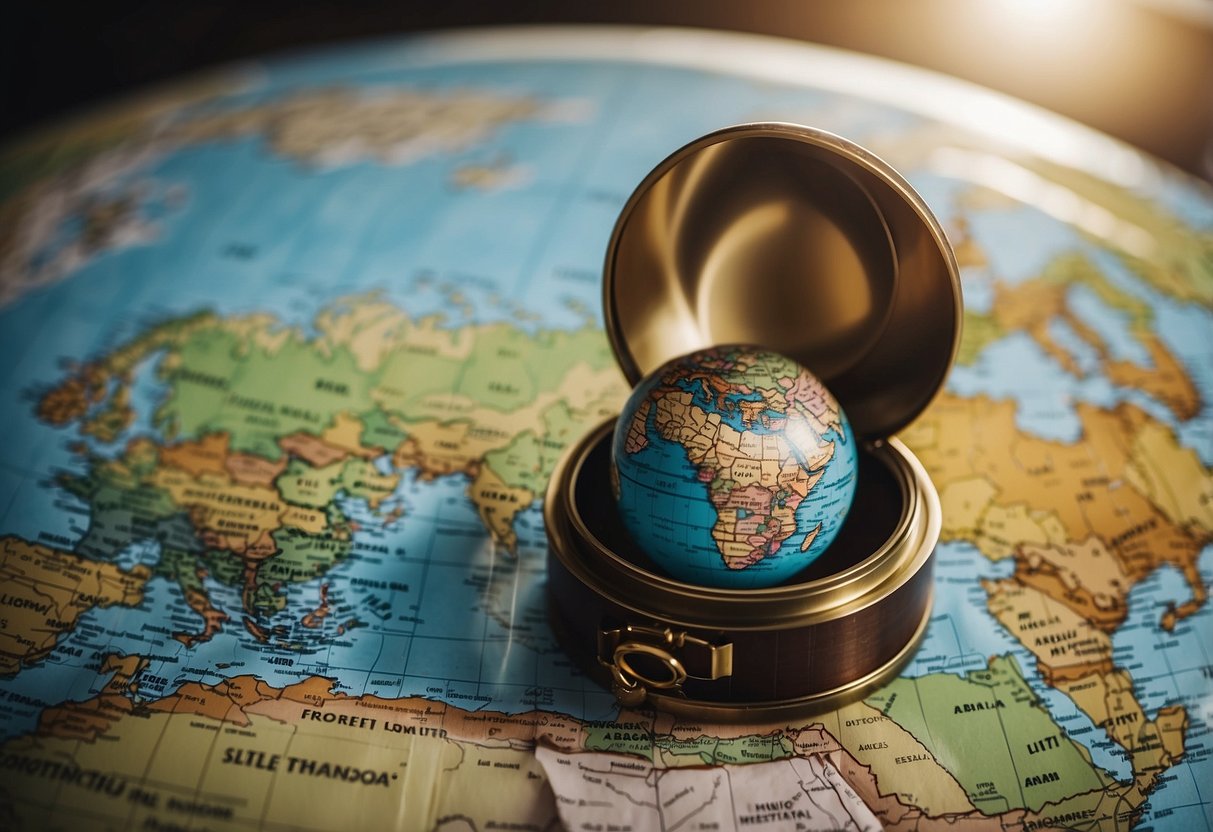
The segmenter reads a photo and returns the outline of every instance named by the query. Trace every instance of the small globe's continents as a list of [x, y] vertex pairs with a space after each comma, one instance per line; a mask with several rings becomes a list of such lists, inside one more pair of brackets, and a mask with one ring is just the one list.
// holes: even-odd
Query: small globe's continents
[[707, 348], [672, 360], [644, 378], [631, 395], [617, 423], [612, 444], [612, 482], [624, 528], [656, 565], [678, 580], [705, 586], [746, 589], [783, 583], [815, 561], [834, 540], [854, 499], [858, 458], [852, 429], [841, 407], [824, 385], [804, 367], [783, 355], [744, 345]]

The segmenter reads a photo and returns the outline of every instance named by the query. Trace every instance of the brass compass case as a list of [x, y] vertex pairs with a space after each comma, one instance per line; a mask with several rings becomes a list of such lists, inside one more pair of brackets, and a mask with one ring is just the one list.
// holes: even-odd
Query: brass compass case
[[768, 123], [733, 126], [704, 136], [673, 153], [644, 179], [622, 210], [608, 248], [603, 279], [607, 333], [622, 370], [632, 384], [672, 357], [715, 344], [748, 343], [790, 355], [823, 380], [845, 409], [861, 445], [856, 499], [839, 536], [818, 561], [790, 582], [770, 589], [730, 590], [689, 585], [664, 577], [622, 532], [609, 487], [610, 422], [569, 448], [552, 478], [544, 507], [549, 545], [549, 618], [562, 645], [627, 707], [645, 704], [699, 718], [717, 720], [764, 719], [831, 707], [887, 681], [907, 661], [925, 631], [932, 598], [932, 557], [941, 525], [938, 495], [920, 463], [893, 435], [919, 415], [942, 386], [959, 341], [962, 308], [956, 260], [941, 227], [919, 195], [890, 166], [855, 144], [832, 134], [799, 125]]

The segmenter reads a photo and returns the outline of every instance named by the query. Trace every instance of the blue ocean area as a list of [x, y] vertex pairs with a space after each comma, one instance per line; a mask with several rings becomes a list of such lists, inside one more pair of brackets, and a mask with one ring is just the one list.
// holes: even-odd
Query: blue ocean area
[[[990, 270], [1000, 282], [1015, 285], [1039, 276], [1044, 269], [1057, 258], [1080, 248], [1083, 241], [1076, 229], [1052, 217], [1036, 207], [1018, 203], [1013, 207], [1004, 207], [991, 210], [973, 211], [965, 214], [970, 233], [988, 260]], [[1021, 242], [1031, 240], [1030, 246]]]

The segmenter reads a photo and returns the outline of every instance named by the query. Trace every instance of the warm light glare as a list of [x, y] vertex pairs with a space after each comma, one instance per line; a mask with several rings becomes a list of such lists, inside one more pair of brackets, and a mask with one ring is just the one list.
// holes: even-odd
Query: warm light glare
[[996, 25], [1032, 29], [1034, 33], [1063, 35], [1069, 38], [1081, 37], [1083, 21], [1089, 22], [1097, 11], [1088, 0], [985, 0], [975, 5], [991, 18]]
[[932, 169], [946, 176], [974, 183], [1033, 207], [1098, 239], [1103, 243], [1139, 258], [1149, 258], [1156, 246], [1154, 237], [1142, 227], [1118, 217], [1106, 208], [1083, 197], [1074, 191], [1009, 160], [994, 155], [955, 148], [941, 148], [933, 153], [930, 159]]

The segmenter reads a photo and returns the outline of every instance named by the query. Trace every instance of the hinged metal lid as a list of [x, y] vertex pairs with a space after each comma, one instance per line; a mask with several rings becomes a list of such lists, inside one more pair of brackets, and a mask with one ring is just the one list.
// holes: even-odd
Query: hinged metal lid
[[617, 359], [632, 385], [671, 358], [712, 344], [749, 343], [789, 355], [815, 373], [842, 403], [857, 434], [872, 440], [893, 435], [923, 411], [943, 384], [959, 340], [963, 307], [955, 256], [938, 221], [912, 187], [885, 162], [852, 142], [826, 132], [793, 124], [763, 123], [727, 127], [694, 141], [669, 156], [644, 179], [623, 208], [607, 248], [604, 277], [606, 328]]

